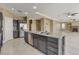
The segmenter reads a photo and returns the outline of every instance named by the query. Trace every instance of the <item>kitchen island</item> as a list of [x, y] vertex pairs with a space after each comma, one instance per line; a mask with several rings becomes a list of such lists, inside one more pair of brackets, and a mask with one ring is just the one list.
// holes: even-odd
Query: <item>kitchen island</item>
[[47, 34], [43, 33], [33, 32], [29, 32], [25, 31], [25, 37], [24, 38], [25, 42], [29, 44], [33, 47], [46, 54], [47, 55], [63, 55], [64, 53], [64, 39], [65, 41], [64, 36], [56, 35]]

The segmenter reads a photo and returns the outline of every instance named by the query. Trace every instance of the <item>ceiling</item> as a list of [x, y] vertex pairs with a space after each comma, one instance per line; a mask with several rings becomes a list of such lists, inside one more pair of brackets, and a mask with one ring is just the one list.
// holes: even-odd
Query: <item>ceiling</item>
[[[3, 3], [3, 5], [8, 6], [6, 7], [10, 9], [14, 8], [16, 10], [11, 10], [13, 13], [19, 16], [27, 16], [34, 19], [38, 19], [44, 16], [45, 16], [52, 19], [52, 20], [63, 21], [69, 21], [67, 20], [71, 19], [64, 14], [69, 12], [74, 13], [78, 13], [77, 15], [72, 17], [74, 19], [76, 19], [76, 21], [79, 21], [79, 5], [78, 3]], [[36, 6], [37, 8], [38, 9], [33, 9], [33, 6]], [[18, 10], [23, 11], [21, 12], [17, 12]], [[25, 15], [24, 13], [26, 12], [29, 13]], [[40, 13], [40, 15], [38, 14], [36, 14], [36, 12]]]

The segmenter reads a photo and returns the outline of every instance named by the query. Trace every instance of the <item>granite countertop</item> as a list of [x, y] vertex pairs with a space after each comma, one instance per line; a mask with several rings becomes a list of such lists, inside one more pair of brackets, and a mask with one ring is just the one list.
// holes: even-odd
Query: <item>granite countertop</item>
[[60, 38], [64, 36], [65, 35], [61, 35], [63, 34], [59, 32], [60, 33], [49, 33], [49, 34], [38, 32], [26, 31], [27, 32], [36, 34], [44, 36], [51, 37]]

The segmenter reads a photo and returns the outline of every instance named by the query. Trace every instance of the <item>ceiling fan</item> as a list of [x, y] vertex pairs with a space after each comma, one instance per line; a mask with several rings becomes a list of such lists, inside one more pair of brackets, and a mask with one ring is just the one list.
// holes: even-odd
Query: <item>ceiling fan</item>
[[73, 12], [75, 13], [68, 12], [63, 14], [68, 18], [70, 18], [70, 20], [75, 21], [77, 20], [73, 18], [78, 14], [79, 14], [79, 13]]
[[65, 16], [75, 16], [79, 13], [74, 13], [68, 12], [63, 14], [67, 15]]

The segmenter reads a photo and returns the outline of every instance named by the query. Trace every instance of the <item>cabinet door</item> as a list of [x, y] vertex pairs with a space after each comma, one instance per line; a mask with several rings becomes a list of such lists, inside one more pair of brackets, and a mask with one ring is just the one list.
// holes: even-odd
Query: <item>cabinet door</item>
[[49, 49], [47, 54], [50, 55], [56, 55], [58, 54], [54, 53], [50, 50]]
[[38, 35], [34, 34], [33, 35], [33, 46], [36, 48], [38, 48]]
[[24, 39], [27, 44], [28, 42], [28, 32], [24, 32]]
[[46, 53], [46, 37], [39, 36], [38, 47], [38, 49], [45, 53]]
[[36, 29], [37, 31], [41, 31], [41, 20], [36, 20]]
[[50, 55], [58, 55], [58, 39], [56, 38], [52, 38], [48, 37], [47, 40], [47, 54]]

